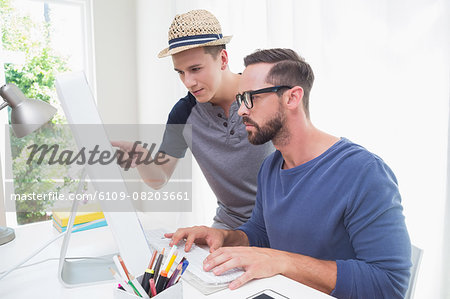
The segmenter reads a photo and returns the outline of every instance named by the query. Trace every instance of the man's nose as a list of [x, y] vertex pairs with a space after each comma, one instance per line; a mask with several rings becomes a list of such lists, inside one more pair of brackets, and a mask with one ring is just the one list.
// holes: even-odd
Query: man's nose
[[238, 115], [241, 116], [248, 115], [249, 110], [244, 103], [245, 102], [242, 102], [238, 110]]
[[197, 81], [195, 77], [196, 76], [188, 73], [186, 74], [185, 75], [185, 82], [184, 82], [186, 86], [188, 89], [193, 87], [193, 86], [197, 85]]

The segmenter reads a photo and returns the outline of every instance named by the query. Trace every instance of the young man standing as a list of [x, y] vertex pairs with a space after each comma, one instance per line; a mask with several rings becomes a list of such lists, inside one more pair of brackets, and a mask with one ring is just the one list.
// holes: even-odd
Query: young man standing
[[173, 245], [183, 238], [187, 238], [185, 250], [189, 250], [194, 241], [206, 241], [212, 252], [204, 262], [204, 269], [219, 275], [234, 267], [242, 267], [246, 272], [230, 284], [231, 290], [255, 278], [261, 278], [281, 274], [338, 298], [403, 298], [408, 286], [411, 263], [411, 246], [402, 211], [401, 200], [395, 176], [382, 159], [345, 138], [338, 138], [317, 129], [310, 120], [308, 103], [314, 77], [311, 67], [293, 51], [288, 49], [259, 50], [245, 58], [245, 69], [236, 98], [240, 106], [239, 113], [243, 118], [250, 142], [254, 144], [261, 144], [271, 140], [277, 150], [264, 161], [258, 176], [258, 190], [256, 203], [250, 220], [236, 230], [224, 230], [202, 227], [183, 228], [165, 237], [171, 237]]
[[[205, 10], [193, 10], [175, 17], [169, 29], [169, 47], [161, 51], [157, 57], [172, 56], [174, 68], [183, 83], [190, 92], [176, 103], [169, 115], [166, 128], [160, 150], [168, 155], [170, 161], [162, 165], [138, 165], [137, 168], [144, 181], [153, 188], [160, 188], [169, 180], [176, 166], [178, 159], [183, 158], [188, 147], [190, 148], [217, 199], [218, 206], [212, 227], [228, 229], [236, 228], [247, 221], [253, 209], [256, 196], [256, 180], [258, 171], [263, 159], [275, 150], [271, 142], [256, 146], [249, 143], [242, 119], [238, 114], [238, 106], [235, 101], [235, 96], [241, 75], [232, 73], [228, 66], [228, 56], [225, 45], [231, 40], [231, 36], [223, 36], [219, 22], [211, 13]], [[126, 152], [132, 150], [132, 144], [125, 142], [112, 142]], [[192, 135], [178, 126], [170, 125], [187, 125], [192, 125]], [[146, 151], [143, 147], [138, 147], [138, 151]]]

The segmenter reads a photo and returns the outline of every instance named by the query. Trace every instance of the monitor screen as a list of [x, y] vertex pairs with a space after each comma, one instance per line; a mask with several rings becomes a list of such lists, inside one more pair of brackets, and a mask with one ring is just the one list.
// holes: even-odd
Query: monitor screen
[[[79, 150], [83, 148], [88, 150], [96, 148], [100, 152], [106, 151], [114, 152], [103, 125], [95, 103], [93, 95], [83, 72], [77, 72], [59, 75], [56, 79], [56, 87], [59, 98]], [[113, 202], [109, 200], [99, 200], [109, 227], [113, 234], [120, 253], [131, 273], [138, 274], [143, 273], [151, 257], [151, 251], [147, 243], [142, 227], [129, 196], [128, 199]], [[102, 192], [110, 194], [127, 194], [128, 191], [117, 163], [107, 163], [103, 165], [99, 163], [86, 163], [87, 181], [89, 181], [97, 192]]]

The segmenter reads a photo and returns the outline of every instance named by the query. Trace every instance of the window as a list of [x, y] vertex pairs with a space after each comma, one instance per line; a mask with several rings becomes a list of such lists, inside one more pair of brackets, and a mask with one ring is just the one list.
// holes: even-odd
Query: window
[[[54, 84], [56, 74], [64, 72], [83, 70], [91, 82], [93, 82], [92, 34], [90, 19], [90, 0], [71, 0], [49, 1], [27, 0], [0, 0], [0, 28], [3, 36], [0, 42], [0, 81], [16, 84], [24, 93], [27, 97], [39, 99], [48, 102], [59, 109], [57, 115], [48, 128], [44, 128], [32, 136], [19, 139], [14, 136], [5, 136], [11, 142], [1, 142], [12, 145], [10, 149], [1, 149], [3, 158], [8, 151], [12, 157], [12, 163], [2, 162], [3, 167], [12, 166], [12, 176], [4, 175], [5, 184], [12, 184], [14, 193], [26, 193], [53, 188], [73, 188], [73, 178], [69, 176], [67, 169], [60, 169], [61, 175], [59, 180], [52, 182], [42, 182], [40, 178], [44, 168], [26, 164], [23, 150], [34, 140], [41, 138], [52, 138], [55, 143], [59, 137], [61, 142], [65, 142], [63, 134], [55, 134], [55, 130], [61, 130], [55, 126], [51, 126], [65, 123], [65, 118], [56, 95]], [[45, 202], [17, 202], [15, 209], [17, 212], [7, 216], [8, 225], [22, 224], [49, 219], [49, 208]], [[6, 187], [6, 199], [11, 195]], [[6, 115], [5, 111], [1, 111], [2, 117]], [[7, 207], [7, 212], [12, 210]]]

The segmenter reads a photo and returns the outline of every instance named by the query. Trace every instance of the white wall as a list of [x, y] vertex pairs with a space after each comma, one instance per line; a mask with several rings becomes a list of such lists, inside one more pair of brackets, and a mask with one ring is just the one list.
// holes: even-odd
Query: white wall
[[[170, 58], [158, 59], [156, 54], [167, 46], [167, 31], [171, 21], [167, 16], [173, 16], [175, 12], [173, 1], [166, 1], [163, 6], [158, 1], [113, 0], [115, 1], [95, 0], [93, 4], [93, 17], [96, 75], [96, 86], [98, 107], [104, 123], [117, 124], [166, 124], [168, 113], [179, 98], [185, 96], [186, 91], [175, 72]], [[216, 199], [206, 182], [197, 164], [193, 162], [193, 178], [193, 213], [145, 213], [140, 215], [146, 225], [157, 225], [174, 228], [180, 226], [199, 224], [210, 225], [215, 211]], [[195, 198], [207, 198], [206, 204], [201, 201]]]
[[[441, 298], [448, 299], [450, 298], [450, 281], [450, 267], [447, 265], [450, 265], [450, 254], [448, 254], [450, 251], [450, 181], [448, 178], [447, 181], [447, 186], [446, 190], [447, 196], [446, 195], [447, 201], [445, 211], [444, 234], [444, 244], [442, 252], [444, 253], [443, 261], [442, 263], [443, 273], [441, 281], [442, 281], [443, 290]], [[448, 147], [447, 173], [447, 177], [450, 178], [450, 147]], [[449, 128], [449, 134], [448, 141], [450, 144], [450, 119], [448, 124]]]
[[119, 124], [135, 124], [138, 120], [138, 116], [136, 54], [136, 4], [134, 0], [116, 0], [112, 1], [104, 0], [97, 0], [92, 1], [96, 74], [97, 104], [104, 123]]
[[[312, 93], [311, 111], [313, 120], [320, 128], [340, 136], [344, 135], [354, 141], [363, 145], [383, 158], [396, 174], [403, 200], [404, 213], [411, 240], [417, 246], [425, 250], [417, 283], [416, 298], [441, 298], [441, 275], [443, 267], [443, 251], [445, 192], [447, 177], [447, 155], [449, 99], [449, 48], [442, 30], [445, 24], [441, 6], [435, 5], [422, 11], [418, 9], [418, 1], [383, 3], [386, 7], [376, 10], [380, 2], [358, 7], [353, 0], [353, 10], [341, 3], [323, 8], [322, 12], [335, 19], [334, 26], [322, 29], [321, 56], [309, 50], [308, 42], [301, 47], [309, 53], [304, 56], [313, 58], [313, 67], [317, 61], [317, 80]], [[380, 22], [387, 10], [394, 16], [386, 23]], [[401, 2], [405, 7], [393, 7]]]
[[[160, 1], [137, 0], [137, 41], [138, 105], [138, 116], [140, 124], [165, 124], [169, 113], [173, 106], [180, 98], [185, 96], [187, 91], [180, 81], [177, 74], [173, 69], [172, 61], [170, 57], [160, 59], [156, 57], [160, 51], [168, 46], [168, 29], [174, 15], [185, 10], [175, 5], [175, 1], [165, 1], [163, 6]], [[204, 225], [211, 225], [216, 206], [216, 199], [208, 185], [195, 159], [192, 164], [192, 175], [193, 179], [192, 186], [192, 213], [146, 213], [140, 216], [148, 225], [162, 225], [168, 228], [176, 228], [181, 226]]]

